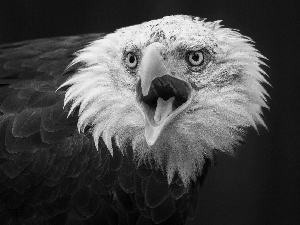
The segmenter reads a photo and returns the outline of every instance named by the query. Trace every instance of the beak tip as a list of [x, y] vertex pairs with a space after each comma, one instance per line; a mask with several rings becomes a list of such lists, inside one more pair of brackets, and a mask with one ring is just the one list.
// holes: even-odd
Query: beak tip
[[155, 142], [153, 141], [151, 141], [146, 139], [146, 142], [149, 147], [153, 146]]

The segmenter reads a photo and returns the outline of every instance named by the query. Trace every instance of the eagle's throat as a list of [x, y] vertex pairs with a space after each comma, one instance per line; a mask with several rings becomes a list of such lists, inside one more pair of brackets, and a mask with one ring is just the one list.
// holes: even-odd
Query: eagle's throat
[[136, 92], [137, 90], [137, 100], [145, 118], [145, 137], [148, 145], [153, 145], [156, 141], [163, 130], [170, 122], [174, 118], [187, 107], [191, 100], [191, 94], [192, 90], [190, 85], [186, 82], [173, 76], [167, 74], [160, 77], [156, 77], [151, 83], [150, 87], [146, 96], [142, 92], [142, 86], [141, 81], [138, 82]]

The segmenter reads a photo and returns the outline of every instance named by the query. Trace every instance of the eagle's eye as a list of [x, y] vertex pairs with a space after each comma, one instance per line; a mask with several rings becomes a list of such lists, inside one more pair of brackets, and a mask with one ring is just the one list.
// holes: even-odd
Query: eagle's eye
[[187, 53], [187, 55], [186, 59], [189, 65], [193, 67], [195, 66], [199, 66], [203, 63], [204, 59], [204, 57], [202, 51], [198, 51], [200, 50], [196, 51], [191, 51]]
[[127, 53], [125, 60], [126, 65], [131, 69], [137, 68], [136, 67], [138, 63], [138, 59], [136, 55], [132, 52], [128, 52], [130, 53]]

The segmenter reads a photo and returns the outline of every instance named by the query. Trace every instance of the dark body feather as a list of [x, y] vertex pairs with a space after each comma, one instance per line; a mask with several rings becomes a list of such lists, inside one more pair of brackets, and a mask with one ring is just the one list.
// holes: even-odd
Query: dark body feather
[[114, 154], [113, 158], [101, 140], [97, 151], [90, 132], [78, 133], [77, 126], [78, 117], [76, 112], [67, 117], [68, 113], [68, 107], [63, 108], [65, 91], [56, 89], [68, 78], [76, 72], [77, 67], [67, 70], [65, 69], [74, 58], [73, 53], [81, 49], [90, 42], [101, 37], [100, 33], [80, 36], [45, 39], [8, 44], [0, 46], [0, 212], [1, 224], [150, 224], [154, 223], [173, 224], [184, 224], [188, 215], [193, 219], [197, 206], [197, 188], [206, 173], [204, 168], [202, 177], [185, 189], [180, 179], [174, 179], [172, 183], [168, 185], [166, 176], [159, 171], [154, 170], [148, 165], [135, 166], [133, 162], [133, 154], [130, 145], [124, 155], [114, 145]]

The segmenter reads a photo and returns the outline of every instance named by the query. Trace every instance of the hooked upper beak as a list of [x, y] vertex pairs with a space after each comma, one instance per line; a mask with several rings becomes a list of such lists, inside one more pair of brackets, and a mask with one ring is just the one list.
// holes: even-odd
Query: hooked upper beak
[[192, 87], [188, 82], [178, 77], [172, 76], [170, 70], [166, 66], [166, 60], [162, 55], [166, 53], [166, 47], [162, 44], [158, 42], [154, 42], [146, 48], [141, 62], [139, 71], [140, 79], [136, 88], [136, 97], [145, 120], [145, 138], [148, 145], [151, 146], [155, 144], [164, 128], [180, 113], [191, 103]]

